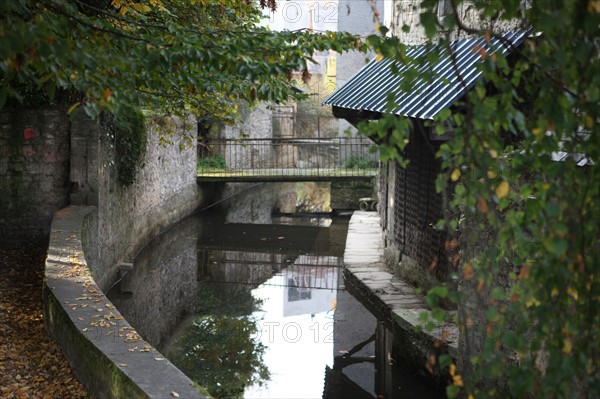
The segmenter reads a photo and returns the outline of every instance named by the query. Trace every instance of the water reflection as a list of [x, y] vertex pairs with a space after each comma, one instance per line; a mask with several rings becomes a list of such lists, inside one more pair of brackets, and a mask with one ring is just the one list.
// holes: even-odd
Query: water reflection
[[248, 315], [261, 304], [246, 289], [230, 290], [221, 290], [219, 284], [200, 283], [199, 288], [199, 307], [197, 315], [192, 323], [186, 327], [169, 349], [163, 348], [165, 355], [194, 381], [198, 383], [216, 398], [243, 398], [245, 386], [260, 385], [269, 378], [269, 371], [263, 359], [265, 348], [255, 337], [257, 330], [257, 323]]
[[[225, 217], [227, 223], [264, 224], [276, 223], [277, 214], [297, 214], [302, 213], [309, 214], [327, 213], [331, 212], [330, 202], [331, 190], [329, 182], [299, 182], [287, 183], [253, 184], [238, 183], [234, 184], [228, 184], [223, 195], [225, 197], [237, 192], [243, 192], [243, 195], [233, 195], [227, 204], [228, 208]], [[244, 192], [248, 187], [253, 188]]]
[[264, 359], [269, 368], [271, 379], [262, 386], [248, 386], [245, 394], [245, 398], [317, 398], [322, 396], [324, 383], [324, 366], [333, 364], [333, 346], [334, 316], [336, 304], [340, 261], [335, 257], [301, 256], [290, 266], [284, 269], [253, 291], [253, 295], [262, 301], [261, 310], [252, 313], [260, 329], [257, 337], [266, 348]]
[[399, 373], [398, 362], [394, 363], [389, 355], [394, 341], [391, 334], [354, 297], [344, 290], [341, 269], [348, 219], [332, 219], [325, 225], [303, 221], [300, 226], [224, 223], [224, 216], [191, 218], [154, 240], [135, 260], [133, 269], [109, 294], [110, 299], [145, 338], [211, 395], [218, 398], [315, 398], [436, 397], [436, 393], [406, 373]]
[[197, 224], [197, 220], [189, 219], [181, 223], [175, 228], [153, 240], [135, 260], [133, 269], [125, 274], [123, 278], [107, 293], [108, 297], [132, 325], [143, 334], [144, 339], [157, 348], [161, 346], [179, 326], [186, 316], [195, 312], [197, 301], [198, 289]]

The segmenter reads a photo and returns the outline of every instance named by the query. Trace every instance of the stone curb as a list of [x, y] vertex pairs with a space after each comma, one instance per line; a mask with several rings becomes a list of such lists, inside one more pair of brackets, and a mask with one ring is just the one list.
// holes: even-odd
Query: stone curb
[[431, 375], [431, 371], [426, 368], [429, 356], [433, 351], [445, 353], [456, 359], [458, 354], [458, 326], [451, 324], [440, 325], [431, 331], [424, 331], [420, 318], [422, 313], [430, 312], [424, 300], [424, 296], [416, 293], [414, 288], [387, 270], [383, 258], [383, 236], [380, 225], [380, 218], [376, 212], [356, 211], [350, 219], [344, 255], [344, 276], [346, 288], [375, 315], [383, 320], [389, 329], [397, 335], [403, 346], [401, 356], [423, 375], [430, 377], [437, 382], [442, 383], [446, 377], [442, 375]]
[[86, 229], [95, 220], [97, 212], [96, 207], [82, 206], [70, 206], [55, 213], [52, 223], [43, 290], [46, 329], [51, 337], [58, 342], [74, 370], [95, 398], [167, 398], [171, 397], [194, 398], [204, 398], [194, 386], [191, 380], [143, 339], [110, 302], [95, 283], [89, 271], [84, 252]]

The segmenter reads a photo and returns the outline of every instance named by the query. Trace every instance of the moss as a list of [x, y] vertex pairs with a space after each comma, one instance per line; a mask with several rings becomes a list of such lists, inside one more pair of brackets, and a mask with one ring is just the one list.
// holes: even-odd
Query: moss
[[61, 304], [49, 287], [44, 285], [44, 297], [46, 328], [50, 336], [59, 343], [78, 376], [90, 391], [97, 393], [101, 397], [126, 398], [142, 398], [146, 396], [142, 390], [136, 385], [89, 340], [78, 330]]

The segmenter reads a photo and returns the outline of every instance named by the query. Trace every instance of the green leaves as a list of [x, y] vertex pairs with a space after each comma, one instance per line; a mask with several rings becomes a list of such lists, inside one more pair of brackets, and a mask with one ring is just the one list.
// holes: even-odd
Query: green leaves
[[[0, 30], [0, 74], [7, 100], [9, 104], [29, 103], [29, 93], [43, 92], [51, 100], [61, 91], [77, 93], [77, 97], [68, 101], [69, 106], [79, 101], [90, 116], [97, 116], [104, 108], [116, 112], [119, 108], [148, 107], [156, 109], [165, 114], [187, 114], [191, 112], [199, 116], [227, 122], [237, 117], [230, 103], [243, 100], [251, 103], [263, 100], [282, 102], [297, 95], [288, 81], [291, 71], [302, 69], [315, 51], [331, 48], [339, 52], [365, 48], [364, 44], [353, 35], [342, 33], [311, 34], [304, 32], [273, 32], [256, 25], [261, 12], [254, 3], [230, 0], [193, 2], [178, 0], [166, 2], [125, 1], [96, 3], [52, 0], [25, 0], [16, 5], [5, 5]], [[108, 98], [103, 96], [108, 86], [113, 94]], [[53, 101], [65, 101], [59, 97]]]
[[[551, 8], [545, 1], [533, 1], [524, 9], [518, 0], [498, 2], [475, 2], [473, 14], [496, 20], [520, 21], [541, 35], [531, 37], [506, 56], [486, 54], [481, 66], [484, 78], [450, 108], [439, 113], [431, 126], [439, 134], [447, 122], [452, 128], [452, 137], [435, 148], [441, 167], [435, 187], [447, 200], [444, 205], [454, 218], [438, 222], [435, 227], [459, 234], [461, 256], [457, 275], [464, 296], [442, 286], [429, 290], [428, 305], [456, 300], [464, 331], [469, 331], [465, 346], [474, 351], [464, 366], [472, 372], [464, 375], [465, 391], [455, 383], [447, 388], [448, 397], [472, 394], [476, 398], [499, 397], [556, 397], [589, 396], [600, 390], [600, 371], [597, 360], [600, 346], [596, 331], [600, 330], [600, 274], [595, 272], [600, 262], [600, 117], [600, 57], [600, 13], [594, 0], [582, 6], [572, 2], [554, 3]], [[362, 126], [362, 131], [381, 140], [384, 159], [402, 159], [403, 141], [418, 133], [411, 120], [386, 117]], [[460, 15], [450, 15], [442, 21], [437, 21], [438, 1], [427, 0], [422, 3], [421, 25], [428, 37], [443, 45], [449, 39], [437, 33], [442, 27], [465, 24]], [[369, 37], [376, 52], [404, 62], [405, 46], [382, 37]], [[434, 75], [428, 75], [427, 62], [435, 62], [437, 55], [430, 52], [421, 70], [405, 72], [404, 80], [426, 83]], [[473, 33], [491, 40], [502, 32], [487, 30], [470, 20]], [[444, 319], [438, 311], [431, 311], [436, 320]], [[391, 88], [410, 91], [414, 86]], [[396, 106], [390, 101], [388, 111]]]

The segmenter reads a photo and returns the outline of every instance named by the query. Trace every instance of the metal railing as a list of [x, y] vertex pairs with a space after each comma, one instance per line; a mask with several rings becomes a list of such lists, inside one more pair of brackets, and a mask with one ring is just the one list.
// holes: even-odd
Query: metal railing
[[246, 181], [289, 180], [329, 180], [336, 179], [369, 178], [377, 175], [378, 154], [374, 143], [366, 138], [348, 138], [344, 137], [326, 138], [286, 138], [214, 139], [198, 144], [198, 178], [206, 180], [225, 180], [229, 181], [242, 180]]

